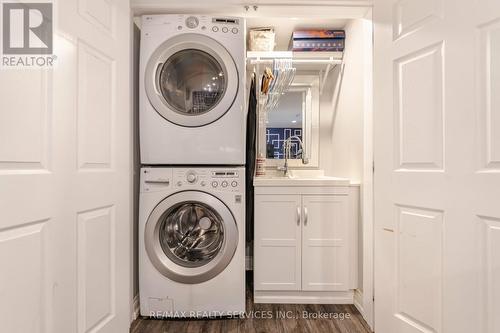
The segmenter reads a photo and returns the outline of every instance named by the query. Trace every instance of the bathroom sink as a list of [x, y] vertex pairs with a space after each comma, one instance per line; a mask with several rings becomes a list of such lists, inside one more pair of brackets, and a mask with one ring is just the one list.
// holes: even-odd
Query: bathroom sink
[[324, 170], [289, 170], [288, 175], [289, 178], [294, 179], [317, 179], [326, 177], [324, 174]]
[[263, 176], [254, 177], [254, 186], [348, 186], [350, 183], [349, 179], [329, 176], [325, 176], [323, 170], [290, 170], [286, 176], [283, 171], [269, 171]]

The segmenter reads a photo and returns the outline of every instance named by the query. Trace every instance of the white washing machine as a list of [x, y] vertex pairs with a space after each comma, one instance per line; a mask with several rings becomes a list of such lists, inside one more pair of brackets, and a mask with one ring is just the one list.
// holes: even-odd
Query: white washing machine
[[201, 15], [150, 15], [142, 17], [141, 35], [140, 74], [140, 139], [141, 163], [145, 165], [245, 165], [245, 146], [246, 114], [244, 86], [245, 82], [245, 24], [243, 18], [205, 16]]
[[162, 317], [193, 317], [234, 315], [245, 311], [245, 239], [244, 235], [245, 201], [244, 192], [245, 169], [240, 167], [210, 168], [174, 168], [148, 167], [141, 169], [139, 235], [139, 272], [140, 312], [142, 316]]

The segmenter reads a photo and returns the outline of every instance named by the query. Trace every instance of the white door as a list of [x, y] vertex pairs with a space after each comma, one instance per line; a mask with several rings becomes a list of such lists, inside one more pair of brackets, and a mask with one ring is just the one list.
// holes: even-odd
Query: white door
[[128, 1], [113, 1], [65, 0], [55, 2], [54, 54], [58, 57], [53, 69], [0, 69], [0, 329], [5, 332], [128, 332], [130, 319], [131, 259], [131, 152], [130, 61], [130, 15]]
[[254, 253], [254, 284], [256, 290], [301, 290], [301, 195], [255, 195]]
[[374, 23], [375, 219], [375, 331], [382, 333], [433, 332], [500, 332], [500, 149], [500, 2], [496, 0], [374, 0]]
[[302, 290], [317, 291], [348, 291], [349, 268], [348, 227], [349, 217], [348, 196], [332, 195], [324, 195], [320, 196], [304, 195], [302, 199], [303, 224], [302, 239]]

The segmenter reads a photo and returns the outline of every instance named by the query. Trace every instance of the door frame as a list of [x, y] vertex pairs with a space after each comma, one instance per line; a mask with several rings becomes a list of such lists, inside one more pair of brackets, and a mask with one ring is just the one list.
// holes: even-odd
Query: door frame
[[374, 188], [373, 112], [373, 96], [374, 92], [373, 81], [373, 22], [372, 18], [373, 6], [373, 0], [354, 1], [350, 0], [297, 0], [291, 8], [287, 11], [285, 6], [289, 6], [289, 1], [283, 0], [276, 0], [272, 2], [261, 1], [258, 6], [252, 10], [244, 11], [244, 5], [237, 3], [222, 3], [217, 1], [209, 3], [199, 0], [193, 1], [188, 4], [172, 0], [166, 0], [160, 5], [142, 4], [137, 1], [132, 1], [131, 8], [135, 23], [140, 27], [140, 21], [137, 17], [144, 14], [158, 14], [166, 12], [178, 12], [181, 8], [184, 13], [198, 14], [202, 13], [208, 15], [212, 14], [244, 17], [261, 16], [289, 17], [302, 15], [306, 9], [311, 15], [322, 16], [327, 15], [332, 18], [363, 19], [367, 21], [366, 29], [368, 38], [367, 44], [372, 49], [364, 54], [366, 66], [364, 96], [365, 100], [364, 111], [364, 125], [363, 180], [360, 204], [360, 215], [362, 219], [363, 233], [363, 255], [363, 293], [357, 293], [359, 298], [355, 300], [355, 305], [372, 330], [374, 329], [374, 310], [375, 306], [374, 295]]
[[374, 92], [373, 79], [373, 49], [374, 51], [373, 38], [374, 31], [373, 24], [373, 7], [369, 7], [364, 18], [366, 21], [364, 25], [367, 51], [364, 59], [366, 66], [364, 85], [364, 111], [363, 115], [364, 127], [363, 132], [364, 136], [363, 141], [363, 178], [360, 201], [361, 211], [363, 243], [363, 251], [362, 255], [363, 261], [362, 309], [355, 304], [372, 330], [374, 330], [374, 310], [375, 306], [374, 291], [374, 201], [374, 174], [375, 170], [374, 157], [374, 128], [373, 116], [374, 112], [373, 99]]

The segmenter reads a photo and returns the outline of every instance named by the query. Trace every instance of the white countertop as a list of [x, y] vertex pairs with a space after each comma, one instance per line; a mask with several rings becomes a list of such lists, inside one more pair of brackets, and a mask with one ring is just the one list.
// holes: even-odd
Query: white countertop
[[323, 170], [290, 170], [286, 177], [282, 171], [272, 170], [267, 170], [266, 175], [255, 177], [253, 183], [255, 187], [279, 187], [286, 186], [290, 187], [303, 186], [315, 187], [320, 186], [324, 187], [329, 186], [350, 186], [350, 180], [346, 178], [342, 178], [329, 176], [325, 176]]

